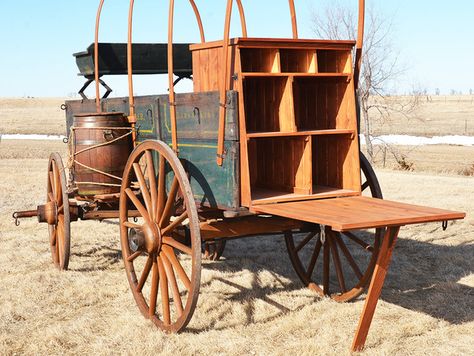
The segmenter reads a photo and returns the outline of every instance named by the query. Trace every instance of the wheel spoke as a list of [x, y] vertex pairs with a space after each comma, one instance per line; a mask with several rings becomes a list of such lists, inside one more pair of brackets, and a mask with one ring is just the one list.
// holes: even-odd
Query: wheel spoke
[[63, 219], [61, 219], [61, 215], [58, 219], [58, 229], [56, 242], [58, 254], [58, 259], [60, 264], [62, 264], [63, 260], [64, 246], [64, 232]]
[[48, 195], [49, 201], [54, 202], [55, 200], [54, 196], [52, 192], [48, 192]]
[[347, 260], [349, 264], [358, 278], [360, 279], [364, 276], [363, 275], [347, 247], [343, 241], [339, 233], [335, 233], [335, 241], [336, 241]]
[[160, 156], [159, 164], [158, 181], [158, 193], [157, 191], [158, 199], [156, 210], [157, 208], [157, 210], [155, 214], [155, 221], [158, 222], [161, 217], [163, 210], [166, 198], [165, 169], [166, 162], [164, 157]]
[[184, 221], [188, 216], [187, 212], [185, 212], [182, 214], [177, 218], [170, 224], [167, 226], [161, 231], [162, 235], [166, 235], [168, 232], [172, 231]]
[[52, 170], [48, 172], [50, 185], [51, 187], [51, 191], [53, 195], [53, 197], [51, 201], [55, 201], [56, 200], [55, 195], [56, 197], [56, 187], [54, 175]]
[[330, 294], [329, 293], [329, 271], [330, 273], [329, 266], [330, 261], [329, 258], [329, 246], [328, 239], [326, 236], [326, 240], [324, 244], [323, 255], [323, 293], [326, 295]]
[[152, 256], [149, 255], [145, 264], [144, 269], [140, 277], [140, 279], [136, 288], [137, 292], [141, 292], [144, 285], [147, 279], [151, 269], [153, 263], [153, 259]]
[[318, 257], [319, 256], [322, 244], [320, 239], [317, 240], [319, 241], [317, 241], [311, 258], [310, 263], [308, 267], [307, 274], [308, 278], [311, 279]]
[[53, 225], [49, 225], [51, 226], [50, 239], [50, 244], [51, 246], [55, 246], [56, 245], [57, 237], [57, 230], [55, 226]]
[[127, 257], [127, 261], [129, 262], [133, 262], [136, 258], [140, 256], [142, 253], [141, 251], [137, 251], [135, 252], [131, 255]]
[[171, 237], [167, 236], [163, 236], [163, 243], [173, 247], [179, 250], [180, 251], [185, 253], [189, 255], [192, 255], [192, 249], [185, 245], [177, 241]]
[[150, 317], [154, 315], [155, 315], [158, 290], [159, 281], [160, 277], [157, 260], [157, 257], [153, 256], [152, 260], [153, 264], [152, 271], [152, 282], [150, 294], [149, 315]]
[[146, 185], [146, 182], [142, 171], [141, 170], [140, 165], [137, 163], [133, 163], [133, 168], [137, 177], [143, 199], [145, 203], [146, 208], [148, 211], [150, 216], [154, 215], [153, 214], [151, 202], [150, 193]]
[[348, 290], [346, 290], [345, 282], [343, 274], [342, 267], [337, 247], [337, 245], [333, 240], [334, 236], [332, 232], [330, 233], [330, 237], [328, 240], [330, 248], [332, 253], [333, 261], [335, 266], [337, 278], [341, 289], [342, 293], [344, 293]]
[[361, 189], [362, 193], [364, 191], [370, 186], [369, 181], [366, 181], [366, 182], [362, 184]]
[[149, 182], [151, 199], [151, 205], [152, 219], [154, 222], [156, 218], [157, 208], [157, 193], [156, 178], [154, 164], [153, 160], [152, 153], [149, 149], [145, 153], [146, 160], [147, 164], [147, 174]]
[[141, 229], [143, 228], [142, 225], [139, 225], [128, 221], [124, 221], [126, 222], [123, 222], [123, 225], [128, 228]]
[[318, 233], [316, 231], [312, 231], [301, 241], [295, 249], [295, 252], [299, 252], [312, 238]]
[[164, 208], [159, 222], [159, 227], [161, 228], [165, 225], [163, 224], [168, 223], [168, 222], [172, 214], [172, 208], [174, 207], [175, 201], [179, 186], [179, 182], [176, 176], [175, 175], [172, 185]]
[[168, 281], [165, 272], [162, 259], [158, 256], [158, 263], [159, 273], [162, 278], [161, 279], [160, 287], [162, 299], [163, 319], [163, 323], [164, 321], [165, 325], [171, 325], [170, 309], [169, 300]]
[[57, 202], [59, 202], [61, 198], [62, 193], [61, 190], [61, 184], [60, 180], [59, 171], [58, 167], [55, 161], [53, 161], [53, 170], [55, 187], [55, 197]]
[[370, 252], [373, 252], [373, 247], [368, 244], [360, 239], [352, 233], [348, 231], [344, 232], [343, 233], [343, 234], [356, 243], [362, 247], [366, 250]]
[[160, 255], [160, 256], [160, 257], [163, 263], [166, 275], [169, 282], [171, 286], [173, 297], [174, 304], [176, 308], [178, 316], [178, 318], [182, 315], [183, 311], [182, 301], [181, 298], [175, 275], [174, 273], [170, 262], [164, 253]]
[[178, 260], [172, 248], [168, 246], [163, 246], [163, 251], [168, 259], [171, 263], [174, 269], [183, 283], [186, 289], [189, 291], [191, 287], [191, 283], [186, 273], [181, 264]]
[[149, 221], [150, 219], [150, 217], [146, 209], [141, 203], [130, 188], [126, 188], [125, 191], [127, 195], [132, 202], [135, 206], [144, 219]]

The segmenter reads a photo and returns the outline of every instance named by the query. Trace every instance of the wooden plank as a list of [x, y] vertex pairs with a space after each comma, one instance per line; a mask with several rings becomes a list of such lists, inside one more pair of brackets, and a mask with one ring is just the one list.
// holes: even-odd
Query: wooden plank
[[294, 110], [293, 91], [293, 77], [289, 76], [284, 84], [284, 89], [282, 95], [278, 112], [279, 125], [280, 131], [288, 132], [292, 132], [296, 131], [295, 116]]
[[[239, 126], [240, 148], [240, 177], [241, 199], [241, 207], [249, 207], [251, 203], [251, 193], [250, 189], [251, 185], [250, 181], [249, 162], [247, 132], [246, 124], [247, 124], [246, 112], [245, 108], [246, 100], [244, 93], [244, 86], [241, 75], [239, 76], [236, 82], [236, 88], [239, 93]], [[241, 72], [241, 64], [240, 60], [241, 56], [239, 47], [236, 51], [235, 68], [235, 72]]]
[[354, 196], [359, 195], [359, 192], [324, 186], [313, 186], [312, 193], [306, 194], [291, 193], [286, 191], [282, 191], [259, 188], [252, 189], [252, 206], [256, 205], [260, 205], [280, 203], [295, 201], [301, 201], [331, 198], [337, 197]]
[[450, 220], [461, 219], [465, 217], [465, 213], [401, 203], [373, 198], [358, 196], [331, 199], [304, 201], [262, 205], [253, 205], [252, 210], [256, 212], [265, 213], [315, 223], [331, 226], [333, 230], [342, 231], [375, 227], [381, 227]]
[[[312, 194], [312, 163], [311, 136], [307, 136], [301, 143], [302, 147], [302, 156], [296, 169], [295, 178], [294, 188], [293, 190], [295, 194]], [[298, 162], [295, 158], [295, 162], [298, 163]]]
[[[267, 38], [235, 38], [230, 40], [230, 45], [236, 45], [243, 48], [260, 48], [267, 47], [276, 48], [313, 49], [351, 50], [355, 45], [355, 41], [337, 40], [319, 40], [309, 39]], [[189, 46], [190, 50], [192, 51], [211, 48], [222, 47], [224, 41], [221, 40], [217, 41], [209, 41], [209, 42], [193, 44]]]
[[278, 72], [241, 72], [241, 76], [245, 78], [260, 77], [285, 77], [289, 76], [306, 78], [340, 78], [345, 81], [351, 78], [351, 74], [349, 73], [317, 73], [307, 72], [309, 73], [295, 72], [286, 72], [282, 73]]
[[256, 132], [248, 133], [247, 136], [249, 138], [256, 138], [275, 137], [279, 137], [302, 136], [308, 136], [331, 135], [353, 135], [355, 134], [354, 130], [344, 129], [332, 129], [328, 130], [312, 130], [306, 131], [284, 132], [280, 131], [268, 132]]
[[301, 227], [301, 222], [296, 221], [284, 218], [272, 217], [249, 216], [239, 219], [213, 220], [202, 222], [200, 224], [201, 237], [203, 241], [221, 238], [232, 238], [253, 235], [280, 233], [284, 231], [296, 229]]

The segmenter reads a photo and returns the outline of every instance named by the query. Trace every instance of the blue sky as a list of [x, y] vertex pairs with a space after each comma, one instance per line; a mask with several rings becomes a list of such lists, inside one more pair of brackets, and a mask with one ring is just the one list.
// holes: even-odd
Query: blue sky
[[[75, 93], [83, 83], [83, 79], [77, 76], [77, 71], [72, 53], [84, 50], [93, 40], [95, 16], [99, 0], [46, 0], [42, 1], [24, 0], [1, 0], [0, 5], [1, 23], [0, 96], [18, 97], [27, 96], [66, 96]], [[474, 0], [417, 0], [381, 1], [367, 0], [368, 6], [373, 6], [384, 16], [392, 18], [394, 23], [393, 42], [400, 55], [400, 63], [408, 69], [396, 85], [400, 93], [408, 92], [413, 86], [431, 91], [439, 87], [442, 93], [449, 93], [451, 89], [467, 93], [474, 85]], [[291, 37], [291, 27], [286, 0], [264, 0], [260, 1], [242, 0], [246, 10], [249, 36], [262, 37]], [[134, 39], [138, 42], [166, 42], [168, 1], [136, 0], [135, 5], [135, 28]], [[127, 29], [128, 0], [106, 0], [102, 18], [100, 40], [106, 42], [126, 42]], [[222, 37], [226, 0], [195, 0], [202, 14], [207, 40], [214, 40]], [[192, 10], [187, 0], [176, 0], [176, 42], [195, 42], [200, 39]], [[311, 13], [331, 4], [331, 0], [296, 0], [300, 37], [312, 38], [311, 25]], [[137, 94], [162, 93], [166, 90], [166, 76], [149, 76], [136, 79], [135, 88]], [[126, 78], [104, 77], [113, 88], [115, 95], [126, 95]], [[234, 17], [232, 35], [240, 36], [238, 18]], [[358, 0], [341, 0], [342, 4], [354, 5]], [[190, 82], [180, 88], [190, 90]]]

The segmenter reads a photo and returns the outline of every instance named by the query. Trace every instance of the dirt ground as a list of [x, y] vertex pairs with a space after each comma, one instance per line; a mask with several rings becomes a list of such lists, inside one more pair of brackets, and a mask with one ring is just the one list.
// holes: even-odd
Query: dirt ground
[[[275, 236], [229, 241], [222, 261], [204, 263], [200, 296], [194, 316], [185, 332], [178, 335], [167, 335], [157, 329], [139, 313], [128, 286], [121, 258], [118, 227], [115, 222], [73, 222], [70, 267], [68, 272], [59, 272], [51, 263], [46, 227], [32, 219], [15, 228], [11, 215], [16, 209], [33, 208], [44, 199], [47, 151], [56, 150], [64, 151], [63, 143], [46, 143], [33, 154], [21, 142], [5, 141], [0, 144], [0, 294], [0, 354], [8, 354], [180, 354], [278, 355], [289, 354], [347, 354], [363, 305], [362, 296], [354, 302], [340, 304], [317, 296], [303, 288], [291, 266], [282, 236]], [[378, 173], [386, 199], [391, 199], [468, 212], [466, 220], [453, 223], [444, 232], [439, 224], [418, 225], [402, 228], [392, 263], [367, 341], [366, 355], [395, 354], [457, 355], [471, 354], [474, 335], [474, 178], [457, 176], [435, 176], [379, 169]]]

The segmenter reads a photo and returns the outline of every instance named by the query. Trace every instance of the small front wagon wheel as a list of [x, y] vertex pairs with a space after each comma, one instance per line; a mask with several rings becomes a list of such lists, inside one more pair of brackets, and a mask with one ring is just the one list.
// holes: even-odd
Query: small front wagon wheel
[[[201, 264], [201, 242], [198, 215], [194, 199], [188, 179], [181, 163], [173, 151], [162, 141], [145, 141], [135, 148], [129, 158], [124, 171], [120, 195], [120, 229], [122, 252], [128, 280], [137, 305], [144, 316], [151, 319], [159, 328], [169, 332], [177, 332], [183, 329], [189, 322], [196, 306], [200, 286]], [[186, 244], [184, 230], [189, 230], [191, 245]]]
[[53, 263], [61, 270], [67, 270], [69, 261], [70, 251], [70, 211], [66, 181], [66, 176], [61, 158], [58, 153], [52, 153], [49, 157], [47, 183], [47, 194], [45, 207], [50, 210], [48, 225], [50, 246]]

